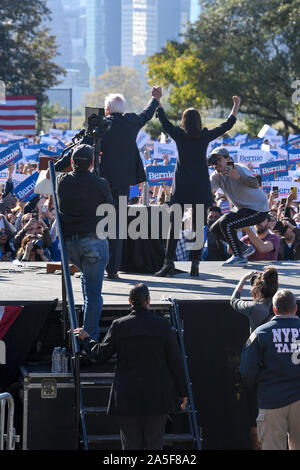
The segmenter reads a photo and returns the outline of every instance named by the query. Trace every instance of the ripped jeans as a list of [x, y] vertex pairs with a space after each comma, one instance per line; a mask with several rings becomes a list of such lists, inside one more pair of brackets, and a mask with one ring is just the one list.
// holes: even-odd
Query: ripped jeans
[[77, 240], [67, 240], [66, 245], [69, 261], [75, 265], [81, 272], [81, 282], [84, 305], [83, 327], [88, 333], [92, 339], [98, 341], [99, 337], [99, 324], [103, 303], [103, 299], [101, 294], [105, 268], [109, 259], [109, 249], [107, 239], [101, 240], [97, 238], [88, 236]]

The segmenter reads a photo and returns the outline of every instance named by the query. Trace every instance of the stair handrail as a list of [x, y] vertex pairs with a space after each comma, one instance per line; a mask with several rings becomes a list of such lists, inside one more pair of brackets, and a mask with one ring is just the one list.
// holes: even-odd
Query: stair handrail
[[78, 323], [76, 313], [74, 297], [67, 253], [59, 212], [56, 190], [56, 178], [54, 162], [49, 160], [48, 165], [52, 187], [53, 198], [56, 217], [56, 227], [60, 246], [62, 269], [62, 277], [64, 282], [67, 305], [65, 309], [67, 312], [70, 325], [70, 332], [72, 355], [71, 365], [74, 382], [75, 392], [76, 431], [79, 432], [79, 428], [81, 424], [84, 448], [87, 449], [87, 439], [83, 404], [82, 401], [82, 391], [80, 381], [80, 347], [79, 340], [74, 333], [74, 329], [78, 328]]
[[[20, 436], [15, 434], [14, 423], [14, 400], [11, 394], [6, 392], [0, 394], [0, 450], [4, 450], [4, 440], [6, 443], [5, 450], [15, 450], [15, 442], [20, 442]], [[5, 434], [5, 422], [6, 412], [5, 414], [6, 407], [7, 403], [8, 413], [6, 430]]]
[[199, 430], [197, 420], [196, 413], [197, 413], [194, 400], [191, 379], [190, 381], [190, 377], [187, 359], [183, 335], [183, 332], [180, 321], [180, 316], [179, 314], [177, 301], [171, 297], [164, 299], [171, 303], [171, 318], [174, 328], [176, 329], [180, 345], [187, 384], [188, 390], [188, 400], [191, 411], [192, 417], [191, 428], [193, 429], [193, 433], [195, 437], [197, 448], [198, 450], [202, 450], [202, 441]]

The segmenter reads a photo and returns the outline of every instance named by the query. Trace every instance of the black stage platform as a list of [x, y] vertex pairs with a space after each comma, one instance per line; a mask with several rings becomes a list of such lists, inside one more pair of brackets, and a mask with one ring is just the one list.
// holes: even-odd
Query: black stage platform
[[[198, 411], [198, 423], [203, 431], [203, 447], [210, 450], [225, 449], [241, 450], [250, 448], [250, 418], [248, 398], [239, 377], [239, 361], [241, 349], [249, 335], [249, 326], [248, 319], [233, 310], [230, 305], [230, 298], [238, 281], [246, 272], [255, 270], [260, 271], [267, 263], [250, 263], [245, 268], [232, 268], [222, 267], [220, 262], [200, 262], [200, 278], [193, 278], [189, 276], [190, 263], [178, 262], [175, 267], [180, 271], [172, 278], [158, 278], [148, 274], [136, 274], [120, 273], [120, 279], [113, 281], [105, 279], [103, 285], [104, 305], [100, 323], [100, 330], [103, 335], [114, 317], [125, 314], [129, 310], [128, 295], [130, 288], [138, 282], [144, 282], [149, 286], [151, 297], [151, 307], [159, 313], [169, 314], [171, 303], [163, 299], [172, 297], [177, 300], [184, 333], [184, 340], [196, 407]], [[31, 263], [26, 266], [18, 266], [12, 263], [0, 263], [0, 305], [16, 304], [25, 306], [24, 311], [12, 326], [4, 340], [7, 344], [10, 371], [7, 375], [0, 366], [0, 383], [16, 380], [23, 361], [28, 363], [28, 357], [36, 355], [42, 357], [44, 353], [49, 355], [55, 345], [62, 345], [62, 304], [61, 274], [46, 274], [46, 263]], [[300, 289], [300, 262], [276, 262], [271, 264], [278, 268], [280, 287], [292, 290], [299, 299]], [[72, 276], [75, 304], [80, 308], [82, 304], [81, 286], [79, 277]], [[249, 282], [243, 292], [242, 298], [250, 298]], [[97, 366], [93, 366], [93, 374], [97, 373]], [[26, 344], [25, 337], [32, 344]]]

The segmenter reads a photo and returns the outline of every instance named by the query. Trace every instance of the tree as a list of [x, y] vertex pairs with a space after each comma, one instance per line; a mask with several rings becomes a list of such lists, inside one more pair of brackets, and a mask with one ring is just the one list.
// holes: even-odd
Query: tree
[[292, 100], [293, 89], [292, 84], [295, 79], [300, 78], [300, 0], [226, 0], [204, 0], [201, 14], [197, 22], [189, 25], [183, 43], [169, 42], [160, 53], [154, 55], [148, 59], [150, 81], [160, 82], [165, 86], [172, 85], [173, 90], [170, 99], [170, 103], [173, 109], [180, 113], [188, 106], [200, 107], [217, 105], [226, 108], [230, 108], [232, 95], [239, 94], [242, 98], [241, 112], [270, 124], [282, 121], [286, 133], [290, 130], [295, 133], [300, 133], [300, 128], [294, 118], [295, 112]]
[[41, 100], [45, 98], [44, 94], [47, 89], [58, 84], [58, 76], [66, 73], [64, 70], [51, 60], [57, 55], [57, 47], [55, 43], [55, 36], [49, 35], [48, 28], [42, 28], [41, 25], [43, 18], [48, 17], [50, 13], [43, 0], [1, 0], [0, 13], [0, 41], [1, 45], [0, 68], [0, 79], [6, 84], [6, 90], [8, 95], [32, 95], [39, 96]]
[[143, 109], [151, 96], [150, 90], [144, 87], [138, 72], [132, 68], [124, 66], [113, 66], [108, 70], [106, 71], [95, 80], [94, 88], [94, 92], [86, 94], [86, 100], [87, 106], [104, 107], [104, 101], [106, 96], [110, 93], [122, 93], [126, 101], [126, 110], [129, 112], [137, 112]]

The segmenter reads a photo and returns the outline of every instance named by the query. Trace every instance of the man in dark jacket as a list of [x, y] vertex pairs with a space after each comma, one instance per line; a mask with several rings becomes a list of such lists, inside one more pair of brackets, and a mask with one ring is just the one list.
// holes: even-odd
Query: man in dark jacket
[[[119, 197], [124, 196], [128, 198], [131, 185], [135, 185], [142, 182], [146, 181], [146, 177], [143, 165], [136, 142], [137, 135], [140, 129], [152, 118], [157, 107], [162, 94], [160, 87], [152, 87], [152, 98], [145, 109], [140, 114], [132, 113], [125, 113], [126, 102], [121, 94], [108, 95], [105, 100], [105, 113], [106, 117], [111, 123], [110, 130], [104, 134], [101, 144], [101, 160], [99, 166], [100, 176], [108, 181], [111, 189], [117, 216], [116, 239], [109, 239], [109, 244], [110, 258], [106, 270], [108, 274], [108, 279], [113, 279], [118, 278], [118, 271], [122, 258], [122, 250], [123, 240], [118, 237], [119, 229], [118, 225], [119, 217]], [[61, 171], [70, 165], [71, 151], [68, 155], [55, 164], [56, 171]]]
[[124, 317], [114, 320], [107, 334], [101, 344], [92, 341], [83, 329], [79, 328], [73, 331], [83, 342], [84, 349], [90, 352], [92, 357], [104, 362], [117, 353], [116, 372], [110, 395], [108, 407], [108, 413], [117, 417], [120, 426], [122, 445], [124, 450], [162, 449], [164, 432], [168, 414], [185, 408], [187, 400], [187, 388], [182, 358], [174, 333], [168, 320], [152, 313], [149, 309], [150, 299], [148, 288], [143, 284], [139, 284], [130, 291], [129, 301], [133, 308], [130, 314]]
[[[101, 176], [107, 180], [111, 188], [112, 194], [117, 215], [117, 222], [119, 219], [119, 197], [124, 196], [129, 197], [130, 185], [134, 185], [146, 181], [146, 177], [143, 165], [136, 142], [137, 135], [140, 129], [152, 118], [157, 107], [161, 96], [161, 88], [152, 88], [152, 98], [145, 109], [140, 114], [130, 113], [125, 113], [126, 103], [122, 95], [118, 94], [108, 95], [105, 100], [105, 112], [106, 116], [111, 122], [111, 130], [105, 134], [102, 141], [102, 154], [99, 168]], [[108, 275], [108, 279], [113, 279], [118, 277], [118, 271], [122, 258], [122, 249], [123, 241], [118, 236], [119, 228], [117, 224], [117, 238], [109, 240], [110, 254], [110, 259], [106, 270]]]
[[273, 307], [275, 315], [270, 321], [254, 330], [243, 349], [241, 357], [241, 373], [248, 388], [253, 390], [257, 385], [257, 399], [259, 410], [257, 421], [257, 434], [263, 450], [287, 450], [287, 436], [290, 450], [300, 450], [300, 340], [300, 318], [296, 315], [297, 309], [296, 298], [292, 292], [283, 289], [278, 291], [273, 298]]
[[105, 268], [109, 257], [108, 240], [104, 237], [99, 239], [97, 226], [101, 219], [97, 214], [97, 209], [100, 204], [113, 204], [110, 188], [106, 180], [89, 171], [93, 165], [93, 147], [83, 144], [76, 147], [72, 157], [73, 172], [63, 173], [57, 177], [57, 193], [60, 217], [69, 260], [78, 267], [81, 273], [82, 290], [84, 301], [84, 314], [83, 323], [91, 338], [98, 340], [99, 334], [99, 321], [102, 309], [103, 301], [101, 294]]

